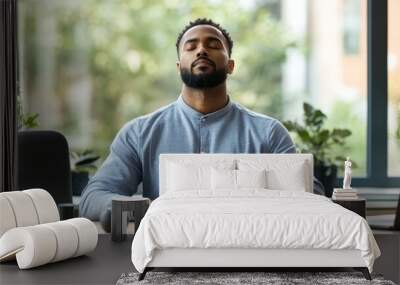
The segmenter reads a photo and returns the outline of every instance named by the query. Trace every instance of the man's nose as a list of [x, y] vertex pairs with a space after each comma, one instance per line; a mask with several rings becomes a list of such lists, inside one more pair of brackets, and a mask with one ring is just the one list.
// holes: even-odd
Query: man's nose
[[204, 56], [208, 56], [208, 53], [206, 49], [201, 45], [200, 44], [199, 50], [198, 50], [196, 55], [197, 57]]

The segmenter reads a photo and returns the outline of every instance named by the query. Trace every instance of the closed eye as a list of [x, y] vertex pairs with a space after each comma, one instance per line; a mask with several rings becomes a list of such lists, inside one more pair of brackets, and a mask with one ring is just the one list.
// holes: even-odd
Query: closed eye
[[192, 43], [189, 44], [188, 43], [185, 47], [185, 50], [192, 50], [196, 48], [196, 45]]
[[189, 41], [184, 44], [184, 49], [187, 50], [191, 50], [195, 49], [197, 44], [196, 41]]
[[210, 48], [214, 48], [217, 49], [222, 48], [222, 46], [220, 42], [215, 40], [211, 40], [213, 41], [210, 41], [208, 45]]
[[[213, 38], [209, 38], [206, 43], [207, 47], [213, 49], [219, 49], [223, 48], [223, 44], [222, 43], [219, 39]], [[184, 45], [184, 50], [189, 51], [193, 50], [197, 48], [198, 40], [194, 39], [189, 39]]]

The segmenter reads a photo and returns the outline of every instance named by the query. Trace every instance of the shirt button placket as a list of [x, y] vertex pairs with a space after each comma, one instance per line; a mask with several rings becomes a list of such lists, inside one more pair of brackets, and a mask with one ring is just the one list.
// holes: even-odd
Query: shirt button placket
[[205, 127], [206, 118], [200, 118], [200, 153], [206, 153], [206, 132], [207, 134]]

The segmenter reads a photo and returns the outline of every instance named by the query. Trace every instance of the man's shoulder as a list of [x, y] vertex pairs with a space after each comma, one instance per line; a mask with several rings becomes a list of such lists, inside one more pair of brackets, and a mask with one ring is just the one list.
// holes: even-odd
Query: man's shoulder
[[142, 129], [142, 128], [161, 120], [166, 116], [168, 116], [174, 110], [176, 103], [176, 101], [173, 102], [161, 107], [158, 109], [152, 112], [135, 118], [125, 123], [125, 124], [122, 129], [132, 130], [130, 129], [137, 128]]
[[240, 104], [235, 102], [234, 104], [236, 109], [241, 115], [242, 116], [246, 118], [246, 119], [258, 124], [262, 124], [264, 126], [272, 126], [280, 122], [279, 121], [279, 120], [271, 116], [256, 112], [247, 108]]

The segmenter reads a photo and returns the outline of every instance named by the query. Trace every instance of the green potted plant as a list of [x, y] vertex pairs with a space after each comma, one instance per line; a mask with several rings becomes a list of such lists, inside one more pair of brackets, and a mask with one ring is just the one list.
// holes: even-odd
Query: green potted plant
[[39, 114], [37, 113], [29, 113], [25, 114], [23, 111], [22, 105], [21, 101], [20, 96], [17, 96], [17, 102], [16, 100], [17, 108], [17, 115], [18, 119], [17, 122], [17, 127], [18, 131], [28, 130], [31, 129], [35, 128], [39, 126], [39, 119], [38, 121]]
[[[330, 130], [322, 127], [328, 117], [320, 110], [316, 109], [308, 103], [303, 103], [303, 124], [288, 120], [283, 122], [284, 126], [291, 132], [295, 133], [295, 138], [294, 138], [297, 148], [300, 153], [312, 153], [314, 157], [314, 175], [323, 185], [325, 189], [325, 194], [328, 198], [332, 196], [333, 189], [336, 183], [338, 167], [343, 168], [343, 164], [346, 159], [346, 155], [337, 155], [337, 148], [344, 145], [347, 137], [348, 137], [353, 133], [348, 129], [344, 129], [334, 128]], [[357, 167], [356, 162], [353, 162], [353, 168]]]
[[100, 157], [100, 156], [94, 153], [94, 151], [86, 149], [82, 151], [70, 151], [71, 159], [71, 169], [72, 185], [72, 189], [73, 195], [77, 196], [81, 195], [82, 191], [88, 183], [89, 179], [89, 174], [98, 169], [95, 163]]

